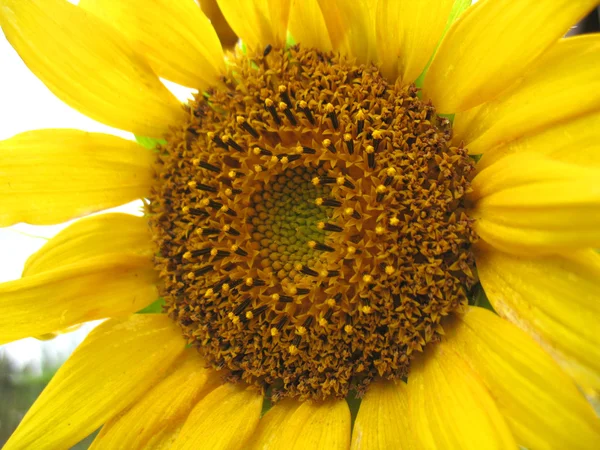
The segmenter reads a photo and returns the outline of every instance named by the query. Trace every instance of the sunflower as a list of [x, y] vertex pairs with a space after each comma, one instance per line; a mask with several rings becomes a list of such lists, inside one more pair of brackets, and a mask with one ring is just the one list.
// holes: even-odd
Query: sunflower
[[[74, 222], [28, 259], [21, 279], [0, 284], [0, 342], [56, 333], [86, 321], [105, 318], [60, 368], [6, 445], [5, 450], [68, 448], [101, 427], [91, 448], [124, 449], [307, 449], [600, 448], [600, 425], [585, 395], [594, 398], [600, 389], [600, 350], [597, 333], [600, 315], [600, 174], [598, 152], [600, 117], [600, 35], [562, 39], [567, 30], [597, 4], [597, 0], [481, 0], [372, 1], [260, 0], [201, 2], [206, 16], [193, 0], [81, 0], [77, 7], [63, 0], [0, 0], [0, 26], [22, 59], [56, 96], [91, 118], [136, 135], [137, 142], [103, 134], [66, 129], [30, 130], [0, 143], [0, 225], [60, 223], [143, 198], [145, 217], [114, 213], [94, 215]], [[180, 105], [158, 77], [198, 90], [190, 102]], [[241, 41], [234, 49], [227, 23]]]

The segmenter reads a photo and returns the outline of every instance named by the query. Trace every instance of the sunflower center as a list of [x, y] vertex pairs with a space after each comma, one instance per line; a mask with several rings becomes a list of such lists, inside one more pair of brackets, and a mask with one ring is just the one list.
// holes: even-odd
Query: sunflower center
[[464, 148], [450, 146], [451, 129], [448, 120], [437, 117], [433, 107], [419, 100], [415, 86], [400, 87], [385, 80], [375, 66], [358, 65], [342, 56], [296, 47], [281, 51], [269, 47], [263, 54], [232, 56], [228, 73], [219, 86], [197, 96], [188, 106], [188, 121], [173, 131], [159, 151], [158, 174], [148, 209], [152, 229], [159, 248], [155, 261], [170, 316], [180, 325], [187, 340], [196, 345], [205, 359], [232, 381], [243, 380], [278, 397], [323, 398], [346, 396], [352, 389], [361, 393], [376, 376], [391, 379], [406, 377], [413, 355], [442, 334], [441, 318], [464, 307], [470, 287], [474, 284], [472, 245], [476, 237], [462, 202], [474, 167]]
[[318, 205], [316, 199], [322, 198], [329, 190], [325, 187], [312, 185], [311, 180], [319, 171], [313, 172], [301, 166], [291, 169], [286, 169], [255, 194], [252, 198], [250, 221], [252, 225], [252, 247], [259, 252], [261, 259], [260, 265], [265, 269], [270, 269], [281, 279], [294, 276], [296, 265], [314, 266], [318, 260], [317, 244], [323, 244], [326, 231], [318, 229], [318, 223], [328, 219], [328, 211]]

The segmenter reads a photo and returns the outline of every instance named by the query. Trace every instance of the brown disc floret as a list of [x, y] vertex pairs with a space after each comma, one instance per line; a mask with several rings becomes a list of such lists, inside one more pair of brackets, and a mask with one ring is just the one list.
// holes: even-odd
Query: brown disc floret
[[159, 147], [158, 174], [148, 209], [152, 229], [159, 251], [155, 259], [168, 312], [211, 365], [224, 370], [230, 380], [240, 379], [262, 389], [271, 388], [274, 395], [307, 398], [344, 397], [352, 388], [361, 392], [375, 376], [390, 379], [406, 377], [412, 356], [442, 333], [440, 319], [466, 305], [468, 289], [474, 284], [472, 245], [476, 237], [463, 205], [474, 165], [463, 148], [450, 146], [451, 129], [448, 120], [436, 116], [434, 107], [419, 100], [415, 86], [400, 87], [385, 80], [374, 65], [358, 65], [344, 56], [298, 47], [230, 58], [229, 72], [220, 85], [196, 96], [188, 106], [188, 121], [172, 131], [166, 145]]

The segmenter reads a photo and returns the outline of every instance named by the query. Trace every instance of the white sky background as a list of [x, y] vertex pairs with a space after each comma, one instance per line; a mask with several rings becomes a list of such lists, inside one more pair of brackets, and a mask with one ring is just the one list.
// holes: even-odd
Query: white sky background
[[[40, 128], [78, 128], [90, 131], [115, 133], [123, 137], [133, 138], [131, 134], [116, 130], [94, 121], [79, 113], [57, 99], [28, 69], [2, 35], [0, 35], [0, 141], [23, 131]], [[7, 228], [0, 228], [0, 283], [19, 278], [24, 264], [28, 256], [40, 248], [47, 241], [65, 226], [33, 226], [21, 224]], [[59, 362], [66, 358], [93, 326], [90, 324], [73, 333], [62, 335], [51, 341], [41, 341], [31, 338], [0, 346], [0, 356], [5, 353], [20, 366], [29, 364], [38, 370], [42, 357]], [[139, 210], [139, 203], [119, 208], [121, 211], [134, 213]]]
[[[132, 134], [102, 124], [87, 117], [68, 106], [52, 94], [25, 65], [0, 31], [0, 141], [25, 131], [42, 128], [75, 128], [93, 132], [111, 133], [129, 139], [134, 139]], [[0, 283], [20, 278], [25, 261], [49, 239], [64, 228], [66, 224], [51, 226], [35, 226], [21, 224], [6, 228], [0, 228]], [[39, 371], [42, 358], [58, 362], [64, 360], [85, 337], [98, 322], [83, 325], [79, 330], [59, 336], [49, 342], [30, 338], [0, 346], [0, 357], [6, 353], [20, 368], [28, 364]], [[142, 203], [139, 201], [110, 210], [140, 215]], [[192, 90], [167, 82], [165, 83], [181, 101], [186, 99]], [[76, 4], [79, 0], [68, 0]]]

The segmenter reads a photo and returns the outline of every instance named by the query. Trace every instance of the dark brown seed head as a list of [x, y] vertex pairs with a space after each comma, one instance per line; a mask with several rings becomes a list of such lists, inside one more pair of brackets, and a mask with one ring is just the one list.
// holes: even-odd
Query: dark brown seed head
[[269, 386], [277, 397], [319, 398], [344, 397], [352, 388], [362, 392], [375, 376], [390, 379], [406, 377], [412, 356], [442, 333], [440, 319], [466, 305], [466, 292], [474, 282], [472, 245], [476, 237], [463, 205], [474, 166], [464, 149], [450, 146], [450, 126], [436, 116], [433, 106], [420, 102], [415, 86], [400, 87], [385, 80], [374, 66], [358, 65], [342, 56], [294, 47], [247, 56], [237, 54], [221, 84], [188, 104], [188, 121], [173, 131], [159, 153], [158, 173], [148, 211], [158, 250], [156, 261], [169, 314], [212, 366], [225, 371], [229, 379], [239, 379], [263, 389]]

